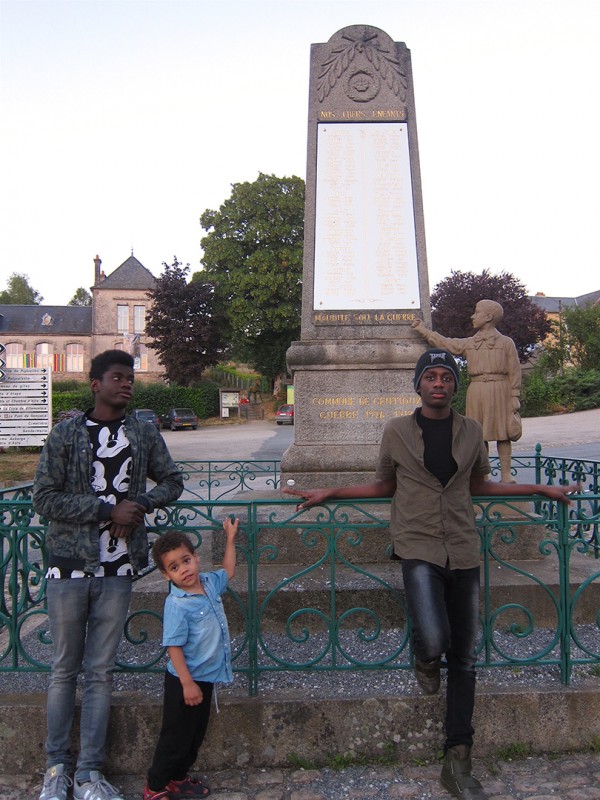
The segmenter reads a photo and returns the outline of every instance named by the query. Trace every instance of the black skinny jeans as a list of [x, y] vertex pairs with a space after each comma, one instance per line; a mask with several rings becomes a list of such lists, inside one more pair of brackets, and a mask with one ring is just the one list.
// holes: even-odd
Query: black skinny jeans
[[453, 570], [418, 560], [402, 560], [402, 567], [407, 607], [412, 620], [412, 641], [415, 657], [422, 661], [431, 661], [445, 654], [448, 668], [447, 679], [447, 705], [445, 725], [446, 739], [444, 751], [459, 744], [472, 746], [474, 730], [472, 726], [476, 677], [475, 671], [476, 647], [479, 636], [480, 567]]
[[213, 683], [196, 682], [203, 692], [203, 702], [196, 706], [185, 705], [181, 681], [166, 670], [165, 675], [162, 725], [151, 768], [148, 773], [148, 785], [151, 790], [158, 791], [164, 789], [171, 780], [183, 780], [188, 774], [196, 759], [208, 726], [213, 688]]

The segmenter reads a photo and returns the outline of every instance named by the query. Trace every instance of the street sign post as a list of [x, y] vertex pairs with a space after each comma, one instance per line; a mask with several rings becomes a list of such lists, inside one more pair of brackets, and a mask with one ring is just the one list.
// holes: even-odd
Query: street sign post
[[38, 368], [7, 368], [0, 364], [0, 429], [0, 447], [27, 446], [43, 446], [52, 425], [52, 373], [50, 367]]

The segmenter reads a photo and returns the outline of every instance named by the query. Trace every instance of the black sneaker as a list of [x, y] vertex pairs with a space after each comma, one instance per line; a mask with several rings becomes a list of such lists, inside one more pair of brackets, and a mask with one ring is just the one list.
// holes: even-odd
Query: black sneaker
[[447, 751], [441, 773], [441, 783], [452, 795], [463, 800], [488, 800], [481, 784], [471, 773], [472, 767], [470, 755], [470, 748], [466, 745], [457, 745]]
[[436, 659], [430, 662], [424, 662], [414, 658], [414, 671], [417, 682], [424, 693], [428, 695], [434, 695], [440, 690], [440, 675], [441, 659]]

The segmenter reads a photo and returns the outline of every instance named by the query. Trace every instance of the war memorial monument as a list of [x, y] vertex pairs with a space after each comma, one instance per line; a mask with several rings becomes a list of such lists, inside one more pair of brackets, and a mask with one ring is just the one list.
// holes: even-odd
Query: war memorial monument
[[382, 30], [366, 25], [353, 25], [336, 32], [327, 43], [311, 46], [301, 338], [288, 349], [287, 360], [295, 385], [295, 439], [282, 458], [282, 475], [307, 487], [362, 481], [372, 477], [383, 427], [390, 417], [410, 414], [420, 402], [412, 387], [413, 369], [425, 345], [411, 325], [418, 317], [430, 328], [431, 320], [414, 93], [410, 53], [403, 42], [395, 42]]

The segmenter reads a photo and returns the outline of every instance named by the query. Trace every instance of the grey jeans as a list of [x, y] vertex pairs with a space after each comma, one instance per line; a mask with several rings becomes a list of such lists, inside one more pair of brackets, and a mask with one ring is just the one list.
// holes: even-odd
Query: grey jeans
[[105, 757], [105, 745], [110, 712], [114, 663], [128, 611], [132, 583], [130, 575], [98, 578], [94, 577], [59, 579], [48, 579], [46, 589], [50, 629], [53, 645], [53, 660], [47, 699], [47, 722], [48, 730], [46, 742], [47, 767], [63, 763], [70, 772], [73, 766], [70, 744], [75, 708], [77, 677], [83, 670], [84, 680], [81, 706], [80, 743], [76, 776], [79, 781], [89, 780], [90, 770], [101, 770]]

